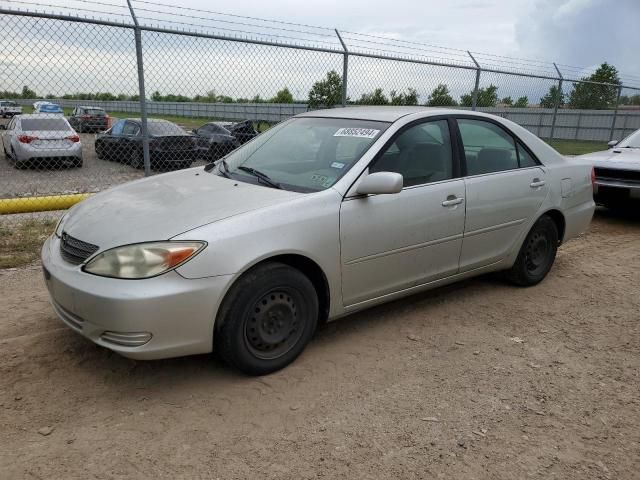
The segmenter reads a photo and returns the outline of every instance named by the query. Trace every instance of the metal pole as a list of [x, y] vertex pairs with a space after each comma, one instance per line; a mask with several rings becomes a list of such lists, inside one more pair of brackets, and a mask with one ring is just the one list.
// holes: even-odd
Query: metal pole
[[613, 140], [614, 132], [617, 119], [619, 104], [622, 90], [623, 86], [621, 84], [618, 88], [615, 107], [611, 126], [609, 138], [609, 142]]
[[141, 32], [136, 15], [131, 4], [130, 0], [126, 0], [129, 8], [131, 15], [135, 25], [134, 32], [137, 63], [137, 68], [139, 88], [139, 97], [141, 116], [142, 139], [144, 170], [145, 176], [151, 175], [150, 168], [149, 138], [147, 120], [148, 119], [147, 110], [145, 88], [144, 72], [142, 48]]
[[477, 107], [477, 103], [480, 77], [481, 73], [481, 67], [471, 53], [467, 51], [468, 54], [472, 60], [476, 67], [476, 72], [475, 85], [474, 90], [472, 96], [472, 110], [475, 111]]
[[335, 29], [336, 34], [342, 46], [344, 51], [343, 58], [343, 64], [342, 87], [342, 107], [346, 107], [347, 101], [347, 88], [348, 66], [348, 59], [349, 53], [347, 48], [338, 30]]
[[554, 104], [554, 109], [550, 134], [550, 139], [554, 139], [554, 133], [556, 124], [557, 116], [558, 109], [563, 97], [563, 93], [562, 89], [563, 85], [563, 77], [561, 72], [557, 66], [555, 62], [553, 64], [557, 72], [559, 77], [558, 84], [558, 94], [556, 97]]

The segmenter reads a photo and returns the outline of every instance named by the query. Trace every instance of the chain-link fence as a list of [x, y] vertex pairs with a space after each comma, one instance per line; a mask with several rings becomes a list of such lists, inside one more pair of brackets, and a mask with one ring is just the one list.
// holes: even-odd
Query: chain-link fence
[[252, 18], [136, 0], [127, 5], [71, 0], [61, 14], [15, 9], [26, 2], [4, 0], [11, 8], [0, 5], [0, 55], [2, 59], [0, 107], [4, 159], [0, 160], [0, 213], [63, 209], [87, 195], [136, 178], [215, 161], [279, 121], [308, 110], [356, 105], [420, 105], [465, 108], [493, 113], [513, 120], [545, 139], [604, 142], [624, 137], [640, 127], [640, 89], [630, 85], [597, 83], [580, 80], [577, 70], [547, 62], [519, 60], [334, 29]]

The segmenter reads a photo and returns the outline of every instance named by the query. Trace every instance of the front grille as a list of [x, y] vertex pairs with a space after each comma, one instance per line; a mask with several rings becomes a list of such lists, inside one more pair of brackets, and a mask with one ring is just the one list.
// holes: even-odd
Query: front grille
[[636, 182], [640, 183], [640, 171], [616, 169], [594, 167], [596, 179], [609, 180], [623, 180], [631, 182]]
[[69, 235], [63, 231], [60, 244], [60, 252], [62, 257], [68, 262], [75, 264], [79, 264], [83, 262], [99, 249], [99, 247], [90, 243], [84, 242]]

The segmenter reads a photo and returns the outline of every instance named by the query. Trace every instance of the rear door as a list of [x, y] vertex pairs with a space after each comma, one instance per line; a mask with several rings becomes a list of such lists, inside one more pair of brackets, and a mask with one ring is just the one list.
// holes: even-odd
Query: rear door
[[466, 188], [466, 220], [460, 260], [460, 272], [467, 271], [497, 262], [509, 254], [522, 233], [530, 224], [548, 193], [545, 171], [524, 144], [502, 125], [491, 120], [474, 118], [457, 118], [466, 170], [465, 184]]

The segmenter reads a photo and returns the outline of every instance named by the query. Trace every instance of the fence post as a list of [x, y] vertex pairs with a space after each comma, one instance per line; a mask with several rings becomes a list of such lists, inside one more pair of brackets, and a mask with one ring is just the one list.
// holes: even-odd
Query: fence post
[[617, 119], [619, 105], [622, 89], [623, 88], [622, 84], [620, 84], [617, 90], [618, 90], [616, 100], [614, 112], [609, 136], [609, 141], [613, 141], [614, 132]]
[[557, 115], [558, 109], [563, 98], [563, 89], [562, 91], [563, 83], [563, 77], [561, 72], [557, 66], [555, 62], [553, 64], [557, 72], [559, 77], [558, 82], [558, 93], [554, 102], [554, 109], [553, 113], [551, 129], [549, 138], [552, 140], [554, 137], [554, 133], [556, 125]]
[[150, 176], [150, 164], [149, 141], [147, 118], [148, 120], [147, 111], [143, 60], [141, 34], [141, 30], [136, 16], [132, 6], [130, 0], [126, 0], [135, 26], [134, 30], [137, 67], [139, 90], [139, 96], [141, 119], [142, 140], [143, 152], [144, 172], [145, 176]]
[[347, 88], [348, 66], [348, 50], [338, 30], [335, 28], [335, 32], [342, 46], [344, 51], [343, 58], [343, 64], [342, 87], [342, 107], [346, 107], [347, 101]]
[[476, 67], [476, 72], [475, 85], [474, 90], [472, 96], [472, 110], [475, 111], [477, 107], [477, 103], [480, 77], [481, 73], [481, 68], [480, 66], [473, 56], [470, 51], [466, 51], [472, 60]]

